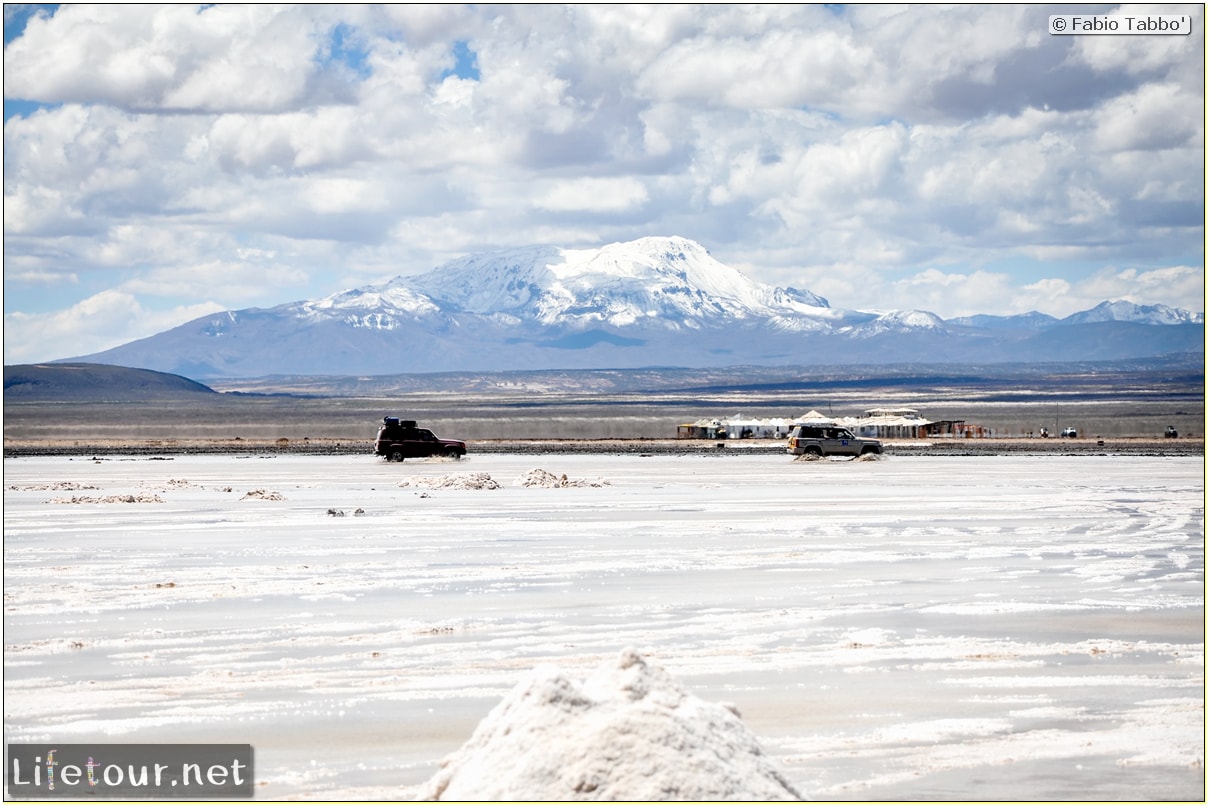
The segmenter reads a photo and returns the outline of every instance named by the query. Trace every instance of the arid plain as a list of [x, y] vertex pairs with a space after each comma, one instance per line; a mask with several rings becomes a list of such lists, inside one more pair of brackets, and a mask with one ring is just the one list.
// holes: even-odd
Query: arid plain
[[[338, 391], [318, 379], [213, 382], [220, 394], [168, 400], [32, 400], [5, 397], [4, 438], [9, 455], [45, 449], [229, 450], [255, 447], [294, 451], [357, 453], [368, 449], [384, 415], [416, 419], [440, 435], [480, 443], [483, 449], [532, 441], [549, 444], [599, 440], [676, 440], [678, 425], [704, 418], [746, 417], [792, 419], [810, 410], [836, 417], [854, 417], [873, 407], [910, 407], [930, 420], [960, 420], [981, 427], [994, 441], [972, 450], [1018, 450], [1044, 429], [1055, 435], [1064, 427], [1076, 427], [1080, 438], [1060, 445], [1058, 439], [1031, 442], [1038, 451], [1094, 449], [1101, 439], [1135, 447], [1157, 441], [1160, 450], [1200, 453], [1205, 431], [1203, 370], [1183, 366], [1167, 370], [1097, 372], [1070, 370], [1058, 377], [1023, 375], [998, 380], [943, 376], [887, 376], [809, 383], [767, 382], [766, 377], [716, 379], [703, 374], [697, 386], [687, 377], [637, 390], [638, 379], [588, 373], [499, 375], [473, 379], [439, 376], [341, 383]], [[1179, 431], [1178, 441], [1163, 438], [1168, 425]]]

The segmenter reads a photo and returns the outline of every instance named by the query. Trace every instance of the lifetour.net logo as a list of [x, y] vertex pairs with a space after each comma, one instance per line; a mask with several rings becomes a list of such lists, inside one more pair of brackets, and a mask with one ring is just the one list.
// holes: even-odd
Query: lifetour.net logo
[[146, 799], [251, 798], [253, 790], [253, 754], [251, 744], [8, 744], [7, 749], [6, 780], [8, 797], [24, 799]]

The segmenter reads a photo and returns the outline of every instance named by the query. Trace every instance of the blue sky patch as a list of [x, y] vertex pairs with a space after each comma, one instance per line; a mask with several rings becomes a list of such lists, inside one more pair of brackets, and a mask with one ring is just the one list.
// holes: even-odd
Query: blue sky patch
[[336, 63], [347, 68], [359, 78], [366, 79], [372, 72], [368, 62], [368, 50], [365, 46], [364, 40], [353, 26], [342, 23], [330, 29], [328, 44], [321, 60], [329, 64]]
[[43, 15], [51, 18], [58, 9], [58, 4], [4, 4], [4, 45], [8, 44], [22, 35], [29, 20], [34, 16]]
[[33, 101], [18, 99], [11, 99], [5, 98], [3, 104], [4, 107], [3, 118], [5, 122], [14, 117], [29, 117], [35, 112], [40, 109], [57, 107], [60, 104], [46, 104]]
[[479, 81], [481, 76], [477, 60], [477, 53], [473, 51], [465, 40], [459, 40], [454, 43], [453, 52], [455, 63], [453, 68], [442, 73], [441, 80], [452, 75], [464, 79]]

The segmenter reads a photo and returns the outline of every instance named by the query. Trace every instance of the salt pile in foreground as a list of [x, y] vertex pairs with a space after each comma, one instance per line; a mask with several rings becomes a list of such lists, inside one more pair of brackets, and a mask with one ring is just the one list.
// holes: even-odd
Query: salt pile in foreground
[[616, 800], [639, 801], [686, 800], [798, 800], [802, 799], [735, 713], [723, 705], [708, 703], [684, 691], [663, 669], [649, 666], [634, 650], [624, 650], [616, 660], [606, 662], [581, 683], [550, 665], [538, 668], [485, 717], [466, 744], [443, 761], [441, 770], [420, 788], [420, 800]]

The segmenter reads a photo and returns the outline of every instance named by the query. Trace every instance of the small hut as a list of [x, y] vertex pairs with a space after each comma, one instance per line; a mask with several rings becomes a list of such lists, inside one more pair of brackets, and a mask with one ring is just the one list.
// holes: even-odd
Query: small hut
[[702, 419], [695, 422], [678, 426], [677, 437], [681, 439], [727, 439], [728, 432], [726, 424], [717, 419]]
[[921, 438], [926, 436], [928, 427], [933, 423], [923, 417], [917, 410], [908, 408], [877, 408], [867, 410], [856, 422], [854, 430], [858, 436], [880, 438]]

